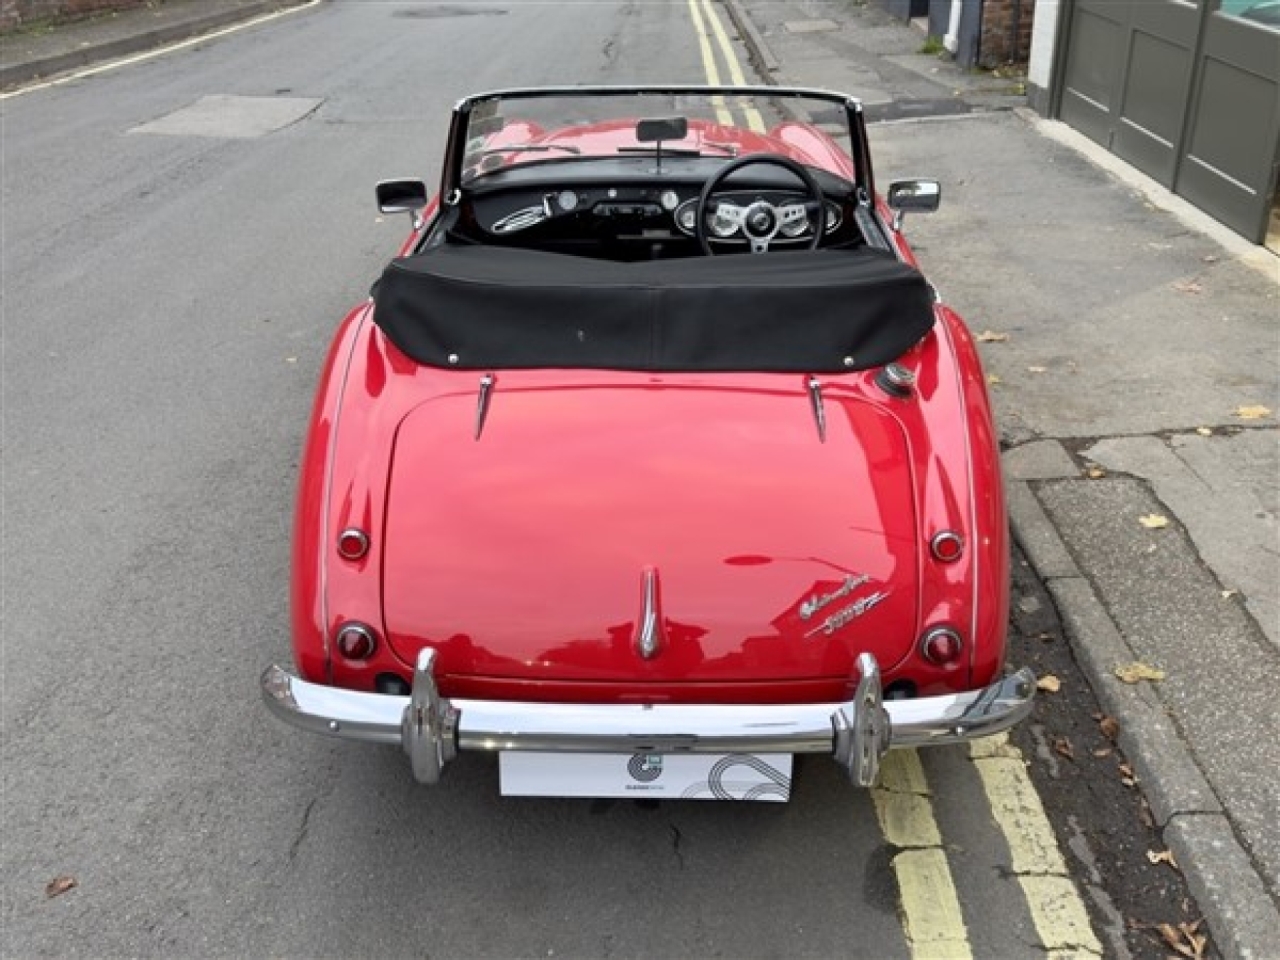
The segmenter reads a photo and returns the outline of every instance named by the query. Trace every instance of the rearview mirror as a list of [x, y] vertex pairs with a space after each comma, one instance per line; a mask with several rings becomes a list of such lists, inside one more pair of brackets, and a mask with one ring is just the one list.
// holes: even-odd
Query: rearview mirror
[[680, 140], [687, 136], [688, 128], [687, 118], [682, 117], [643, 119], [637, 122], [635, 134], [637, 142], [643, 143]]
[[381, 181], [376, 186], [377, 201], [380, 211], [387, 214], [404, 212], [415, 214], [426, 206], [428, 202], [427, 186], [420, 180], [405, 179]]

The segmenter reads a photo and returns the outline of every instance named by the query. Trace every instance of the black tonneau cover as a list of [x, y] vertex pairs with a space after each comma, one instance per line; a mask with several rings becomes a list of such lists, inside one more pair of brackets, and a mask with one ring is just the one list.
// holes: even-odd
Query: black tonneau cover
[[897, 358], [932, 328], [932, 296], [922, 274], [886, 253], [876, 250], [783, 252], [623, 263], [512, 248], [448, 245], [391, 262], [375, 289], [375, 322], [400, 350], [421, 364], [458, 369], [545, 368], [595, 368], [667, 371], [761, 371], [834, 372], [878, 366]]

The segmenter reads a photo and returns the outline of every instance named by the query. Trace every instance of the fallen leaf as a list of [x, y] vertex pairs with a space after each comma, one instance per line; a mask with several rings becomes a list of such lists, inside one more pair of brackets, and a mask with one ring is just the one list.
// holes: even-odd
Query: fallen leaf
[[1170, 521], [1165, 516], [1157, 514], [1148, 514], [1139, 518], [1138, 521], [1142, 526], [1148, 529], [1162, 529], [1168, 527]]
[[994, 374], [990, 374], [986, 377], [988, 385], [995, 386], [999, 385], [1003, 382], [1000, 377]]
[[1099, 479], [1105, 477], [1107, 474], [1104, 469], [1097, 467], [1091, 467], [1086, 472], [1086, 476], [1092, 479]]
[[1046, 674], [1037, 681], [1037, 689], [1045, 692], [1056, 693], [1061, 689], [1061, 681], [1057, 676], [1050, 674]]
[[1113, 750], [1109, 748], [1100, 748], [1092, 750], [1092, 755], [1096, 758], [1105, 758], [1109, 756], [1113, 753]]
[[1144, 680], [1153, 681], [1163, 681], [1166, 677], [1166, 673], [1162, 670], [1140, 662], [1133, 662], [1115, 668], [1114, 675], [1126, 684], [1136, 684]]
[[1227, 589], [1221, 591], [1222, 598], [1227, 599], [1234, 597], [1239, 595], [1239, 591], [1235, 589]]
[[1202, 436], [1212, 436], [1213, 432], [1211, 428], [1205, 427], [1198, 427], [1195, 432]]
[[1198, 294], [1203, 291], [1203, 287], [1199, 281], [1194, 280], [1181, 281], [1173, 284], [1174, 289], [1187, 294]]
[[1121, 776], [1121, 781], [1124, 786], [1129, 787], [1135, 786], [1137, 782], [1136, 776], [1130, 764], [1126, 763], [1120, 763], [1117, 769]]
[[1099, 721], [1100, 732], [1110, 740], [1114, 741], [1118, 736], [1120, 726], [1117, 720], [1111, 716], [1103, 716]]
[[60, 895], [78, 886], [76, 878], [67, 875], [59, 876], [48, 882], [45, 889], [45, 894], [47, 898], [52, 898]]
[[1034, 636], [1034, 639], [1047, 643], [1055, 641], [1058, 638], [1051, 632], [1042, 632]]
[[1167, 849], [1162, 851], [1147, 851], [1146, 855], [1149, 862], [1154, 865], [1161, 863], [1165, 863], [1176, 869], [1178, 868], [1173, 852]]
[[1047, 372], [1047, 368], [1043, 366], [1034, 366], [1034, 365], [1027, 368], [1029, 372], [1037, 374]]
[[1176, 927], [1166, 923], [1158, 924], [1156, 928], [1167, 945], [1180, 955], [1191, 960], [1203, 960], [1205, 949], [1207, 945], [1207, 937], [1197, 932], [1200, 922], [1193, 924], [1182, 923]]
[[1053, 744], [1053, 748], [1055, 752], [1069, 760], [1075, 760], [1074, 748], [1069, 739], [1065, 737], [1058, 737]]
[[1246, 420], [1264, 419], [1272, 415], [1272, 411], [1267, 407], [1260, 405], [1238, 407], [1234, 412], [1234, 416]]
[[1007, 342], [1010, 336], [1006, 333], [1000, 333], [989, 330], [985, 330], [976, 337], [977, 342], [989, 343], [1002, 342]]

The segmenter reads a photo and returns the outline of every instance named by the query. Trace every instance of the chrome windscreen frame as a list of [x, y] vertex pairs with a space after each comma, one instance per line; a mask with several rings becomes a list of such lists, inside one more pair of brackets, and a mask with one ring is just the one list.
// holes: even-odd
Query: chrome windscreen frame
[[459, 750], [588, 753], [823, 753], [831, 755], [857, 786], [874, 785], [886, 750], [962, 742], [994, 734], [1013, 726], [1030, 713], [1035, 689], [1035, 674], [1025, 668], [982, 689], [955, 694], [889, 701], [882, 700], [880, 669], [871, 654], [859, 655], [856, 694], [847, 702], [800, 704], [570, 704], [449, 699], [440, 696], [434, 673], [436, 652], [428, 647], [419, 654], [410, 696], [365, 693], [311, 683], [274, 664], [262, 674], [261, 689], [268, 708], [281, 719], [308, 732], [375, 743], [399, 744], [409, 756], [416, 780], [434, 784]]

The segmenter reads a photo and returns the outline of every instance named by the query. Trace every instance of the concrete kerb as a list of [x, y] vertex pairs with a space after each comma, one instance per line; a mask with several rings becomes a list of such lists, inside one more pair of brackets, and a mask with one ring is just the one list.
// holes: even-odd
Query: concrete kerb
[[780, 69], [780, 63], [768, 46], [755, 24], [742, 8], [738, 0], [723, 0], [731, 19], [746, 47], [750, 61], [767, 83], [777, 83], [776, 75]]
[[252, 5], [219, 9], [161, 27], [124, 36], [108, 41], [37, 59], [0, 66], [0, 89], [6, 89], [35, 80], [44, 79], [91, 65], [125, 57], [169, 44], [178, 42], [277, 11], [286, 7], [301, 4], [306, 0], [260, 0]]
[[1280, 915], [1245, 850], [1234, 833], [1218, 799], [1160, 703], [1144, 684], [1126, 685], [1114, 676], [1115, 667], [1136, 659], [1089, 582], [1076, 571], [1069, 552], [1026, 481], [1006, 481], [1011, 529], [1033, 568], [1046, 583], [1084, 673], [1104, 711], [1116, 719], [1120, 729], [1118, 744], [1131, 762], [1154, 817], [1206, 919], [1214, 944], [1228, 960], [1275, 960]]

